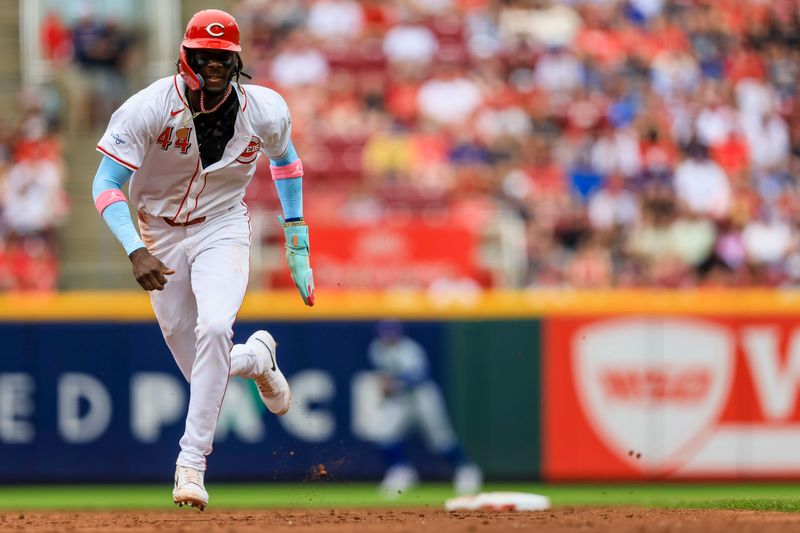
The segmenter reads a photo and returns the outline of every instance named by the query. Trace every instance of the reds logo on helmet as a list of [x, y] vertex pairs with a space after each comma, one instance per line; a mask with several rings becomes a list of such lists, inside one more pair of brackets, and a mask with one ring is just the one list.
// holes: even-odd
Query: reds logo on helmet
[[[210, 24], [205, 28], [208, 34], [214, 37], [222, 37], [224, 34], [224, 25], [217, 22], [215, 22]], [[220, 29], [216, 29], [216, 27]]]

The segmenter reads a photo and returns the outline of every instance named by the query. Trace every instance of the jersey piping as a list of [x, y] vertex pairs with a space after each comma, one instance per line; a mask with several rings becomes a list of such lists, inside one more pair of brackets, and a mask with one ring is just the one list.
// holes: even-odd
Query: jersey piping
[[114, 155], [110, 153], [103, 148], [97, 144], [96, 149], [102, 153], [107, 156], [131, 170], [138, 170], [139, 167], [129, 163]]
[[199, 201], [199, 198], [203, 192], [206, 186], [207, 182], [208, 172], [203, 175], [204, 179], [204, 183], [202, 187], [198, 193], [195, 198], [195, 205], [193, 209], [188, 212], [186, 218], [186, 222], [189, 222], [192, 211], [193, 212], [197, 209]]
[[[200, 164], [200, 160], [198, 156], [195, 171], [190, 180], [185, 194], [179, 206], [178, 210], [172, 219], [173, 222], [177, 222], [177, 218], [179, 215], [190, 192], [192, 184], [199, 170]], [[188, 214], [187, 216], [187, 223], [188, 221]]]
[[173, 78], [173, 84], [176, 92], [179, 98], [183, 104], [185, 109], [189, 107], [188, 103], [185, 101], [183, 95], [182, 95], [178, 85], [177, 80], [178, 75], [176, 74]]

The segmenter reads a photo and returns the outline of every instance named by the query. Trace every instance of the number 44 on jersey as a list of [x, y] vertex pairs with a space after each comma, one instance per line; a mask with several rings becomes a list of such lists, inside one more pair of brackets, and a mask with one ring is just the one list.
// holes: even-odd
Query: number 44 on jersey
[[174, 136], [175, 140], [173, 142], [173, 132], [174, 128], [171, 126], [167, 126], [157, 138], [156, 143], [160, 145], [163, 150], [168, 150], [174, 143], [174, 148], [180, 150], [180, 154], [187, 154], [191, 144], [189, 140], [192, 128], [181, 128], [176, 131]]

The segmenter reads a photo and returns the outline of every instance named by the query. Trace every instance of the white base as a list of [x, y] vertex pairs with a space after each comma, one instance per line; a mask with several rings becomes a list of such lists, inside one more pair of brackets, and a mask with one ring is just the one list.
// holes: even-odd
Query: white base
[[450, 511], [459, 511], [463, 510], [472, 511], [478, 510], [487, 511], [542, 511], [550, 508], [550, 501], [548, 497], [536, 494], [517, 492], [485, 492], [472, 496], [464, 496], [448, 499], [445, 503], [445, 510]]

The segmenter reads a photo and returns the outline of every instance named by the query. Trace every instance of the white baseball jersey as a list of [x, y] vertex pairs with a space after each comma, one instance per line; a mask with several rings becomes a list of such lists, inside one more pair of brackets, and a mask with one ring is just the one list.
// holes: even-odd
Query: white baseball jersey
[[256, 168], [256, 162], [262, 151], [275, 160], [285, 152], [290, 135], [291, 120], [287, 105], [281, 96], [273, 90], [253, 85], [233, 85], [235, 94], [239, 99], [240, 109], [235, 124], [234, 134], [220, 160], [206, 168], [202, 167], [191, 111], [185, 96], [185, 84], [180, 76], [176, 75], [155, 82], [127, 100], [112, 116], [107, 129], [97, 146], [99, 151], [133, 171], [129, 187], [130, 200], [137, 210], [149, 215], [168, 218], [179, 223], [222, 212], [241, 202]]

